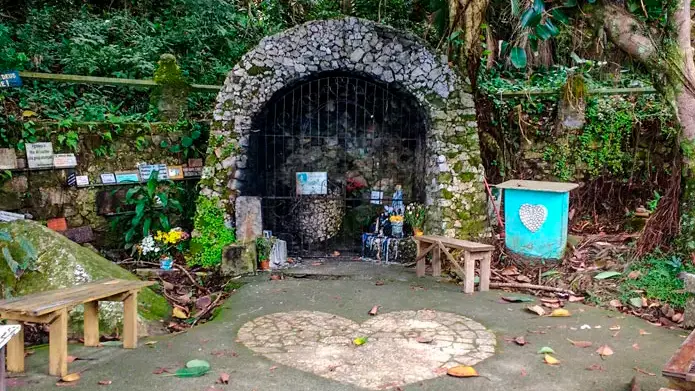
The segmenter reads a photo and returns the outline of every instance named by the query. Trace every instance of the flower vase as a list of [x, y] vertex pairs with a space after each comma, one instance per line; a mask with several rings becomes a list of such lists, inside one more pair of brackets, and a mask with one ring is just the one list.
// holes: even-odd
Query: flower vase
[[401, 238], [403, 235], [403, 223], [404, 222], [401, 221], [397, 222], [392, 222], [391, 224], [392, 232], [391, 232], [393, 237], [397, 238]]

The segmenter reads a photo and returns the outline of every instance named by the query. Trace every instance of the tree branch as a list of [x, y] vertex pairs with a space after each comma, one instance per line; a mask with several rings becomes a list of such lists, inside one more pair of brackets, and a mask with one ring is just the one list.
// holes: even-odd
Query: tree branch
[[642, 33], [647, 30], [644, 25], [628, 12], [619, 6], [613, 4], [604, 6], [604, 10], [603, 27], [610, 41], [628, 54], [644, 64], [649, 65], [649, 61], [652, 60], [657, 53], [657, 49], [652, 38]]

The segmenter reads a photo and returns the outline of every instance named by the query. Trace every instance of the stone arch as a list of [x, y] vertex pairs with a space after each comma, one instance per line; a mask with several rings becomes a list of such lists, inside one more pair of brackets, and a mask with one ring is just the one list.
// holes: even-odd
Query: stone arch
[[229, 217], [233, 217], [234, 199], [243, 193], [243, 182], [252, 179], [247, 177], [249, 135], [258, 129], [253, 129], [253, 118], [276, 93], [285, 87], [317, 73], [336, 71], [362, 74], [405, 91], [417, 100], [428, 118], [426, 149], [426, 202], [429, 207], [429, 231], [461, 238], [479, 235], [483, 231], [485, 218], [485, 197], [474, 104], [468, 85], [447, 65], [446, 57], [433, 54], [414, 36], [377, 23], [355, 18], [346, 18], [339, 20], [312, 21], [263, 39], [258, 46], [246, 54], [228, 75], [217, 99], [201, 187], [201, 195], [216, 199]]

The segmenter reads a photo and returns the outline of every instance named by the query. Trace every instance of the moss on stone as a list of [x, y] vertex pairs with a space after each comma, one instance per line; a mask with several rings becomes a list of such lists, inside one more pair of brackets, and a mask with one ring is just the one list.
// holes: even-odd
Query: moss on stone
[[463, 182], [468, 182], [472, 181], [476, 178], [476, 174], [471, 172], [463, 172], [458, 174], [458, 178]]
[[463, 169], [463, 164], [461, 161], [457, 161], [453, 166], [454, 172], [460, 173]]
[[441, 189], [441, 193], [443, 198], [447, 200], [449, 200], [453, 199], [454, 195], [452, 192], [446, 189]]
[[263, 67], [254, 65], [247, 71], [248, 75], [253, 76], [257, 76], [262, 74], [268, 71], [271, 71], [271, 69], [267, 67]]
[[437, 178], [438, 183], [442, 184], [446, 184], [451, 183], [451, 182], [453, 178], [451, 173], [447, 172], [443, 172], [438, 175]]

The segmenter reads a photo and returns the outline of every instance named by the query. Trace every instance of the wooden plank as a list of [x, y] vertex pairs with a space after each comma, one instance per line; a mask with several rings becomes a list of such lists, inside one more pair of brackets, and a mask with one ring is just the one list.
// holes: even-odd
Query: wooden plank
[[464, 250], [464, 268], [465, 272], [464, 287], [464, 293], [473, 293], [474, 291], [475, 262], [470, 253]]
[[425, 250], [421, 250], [422, 246], [418, 246], [418, 254], [416, 258], [416, 277], [422, 277], [425, 275], [426, 267], [426, 255], [434, 248], [435, 244], [430, 244]]
[[665, 365], [662, 371], [662, 376], [672, 379], [685, 379], [689, 374], [690, 367], [695, 359], [695, 331], [692, 331], [676, 352]]
[[441, 251], [438, 245], [437, 248], [433, 249], [432, 256], [432, 275], [435, 277], [441, 277], [441, 254], [440, 256]]
[[429, 235], [424, 235], [422, 236], [413, 237], [415, 241], [420, 241], [428, 243], [440, 242], [444, 244], [449, 247], [466, 250], [471, 252], [488, 251], [494, 250], [494, 246], [491, 245], [464, 240], [439, 236]]
[[6, 376], [6, 348], [4, 345], [0, 350], [0, 391], [6, 391], [6, 380], [5, 382]]
[[89, 289], [96, 284], [100, 284], [101, 282], [107, 280], [102, 280], [97, 282], [79, 285], [74, 287], [54, 290], [50, 290], [4, 300], [0, 301], [0, 311], [7, 310], [12, 310], [16, 308], [20, 308], [31, 302], [44, 302], [44, 300], [54, 300], [62, 294], [66, 294], [71, 291], [76, 291]]
[[24, 372], [25, 367], [24, 360], [24, 327], [22, 323], [13, 320], [9, 320], [8, 324], [20, 325], [22, 328], [10, 341], [7, 346], [7, 369], [9, 372], [18, 373]]
[[[656, 89], [652, 87], [636, 87], [632, 88], [613, 88], [591, 89], [587, 91], [587, 95], [626, 95], [649, 94], [657, 93]], [[562, 90], [549, 90], [532, 90], [510, 91], [503, 91], [494, 95], [500, 96], [503, 98], [529, 96], [541, 96], [545, 95], [548, 96], [559, 95]]]
[[459, 263], [448, 250], [443, 244], [439, 243], [439, 247], [442, 253], [444, 253], [447, 258], [455, 268], [456, 269], [455, 271], [459, 276], [462, 280], [465, 280], [465, 270], [461, 267]]
[[124, 312], [123, 321], [124, 325], [123, 338], [123, 347], [127, 349], [133, 349], [137, 347], [137, 291], [132, 291], [130, 295], [124, 300]]
[[44, 324], [49, 323], [55, 318], [56, 314], [48, 314], [39, 316], [35, 316], [12, 312], [8, 312], [2, 311], [0, 314], [0, 318], [3, 319], [16, 321], [23, 322], [36, 323], [40, 323]]
[[491, 267], [492, 252], [488, 252], [484, 254], [480, 262], [480, 283], [479, 287], [480, 291], [489, 291]]
[[68, 316], [67, 309], [60, 309], [58, 316], [49, 326], [49, 374], [52, 375], [62, 377], [67, 374], [67, 328]]
[[98, 346], [100, 337], [99, 332], [99, 319], [98, 312], [99, 302], [97, 301], [84, 303], [84, 345], [90, 347], [94, 347]]

